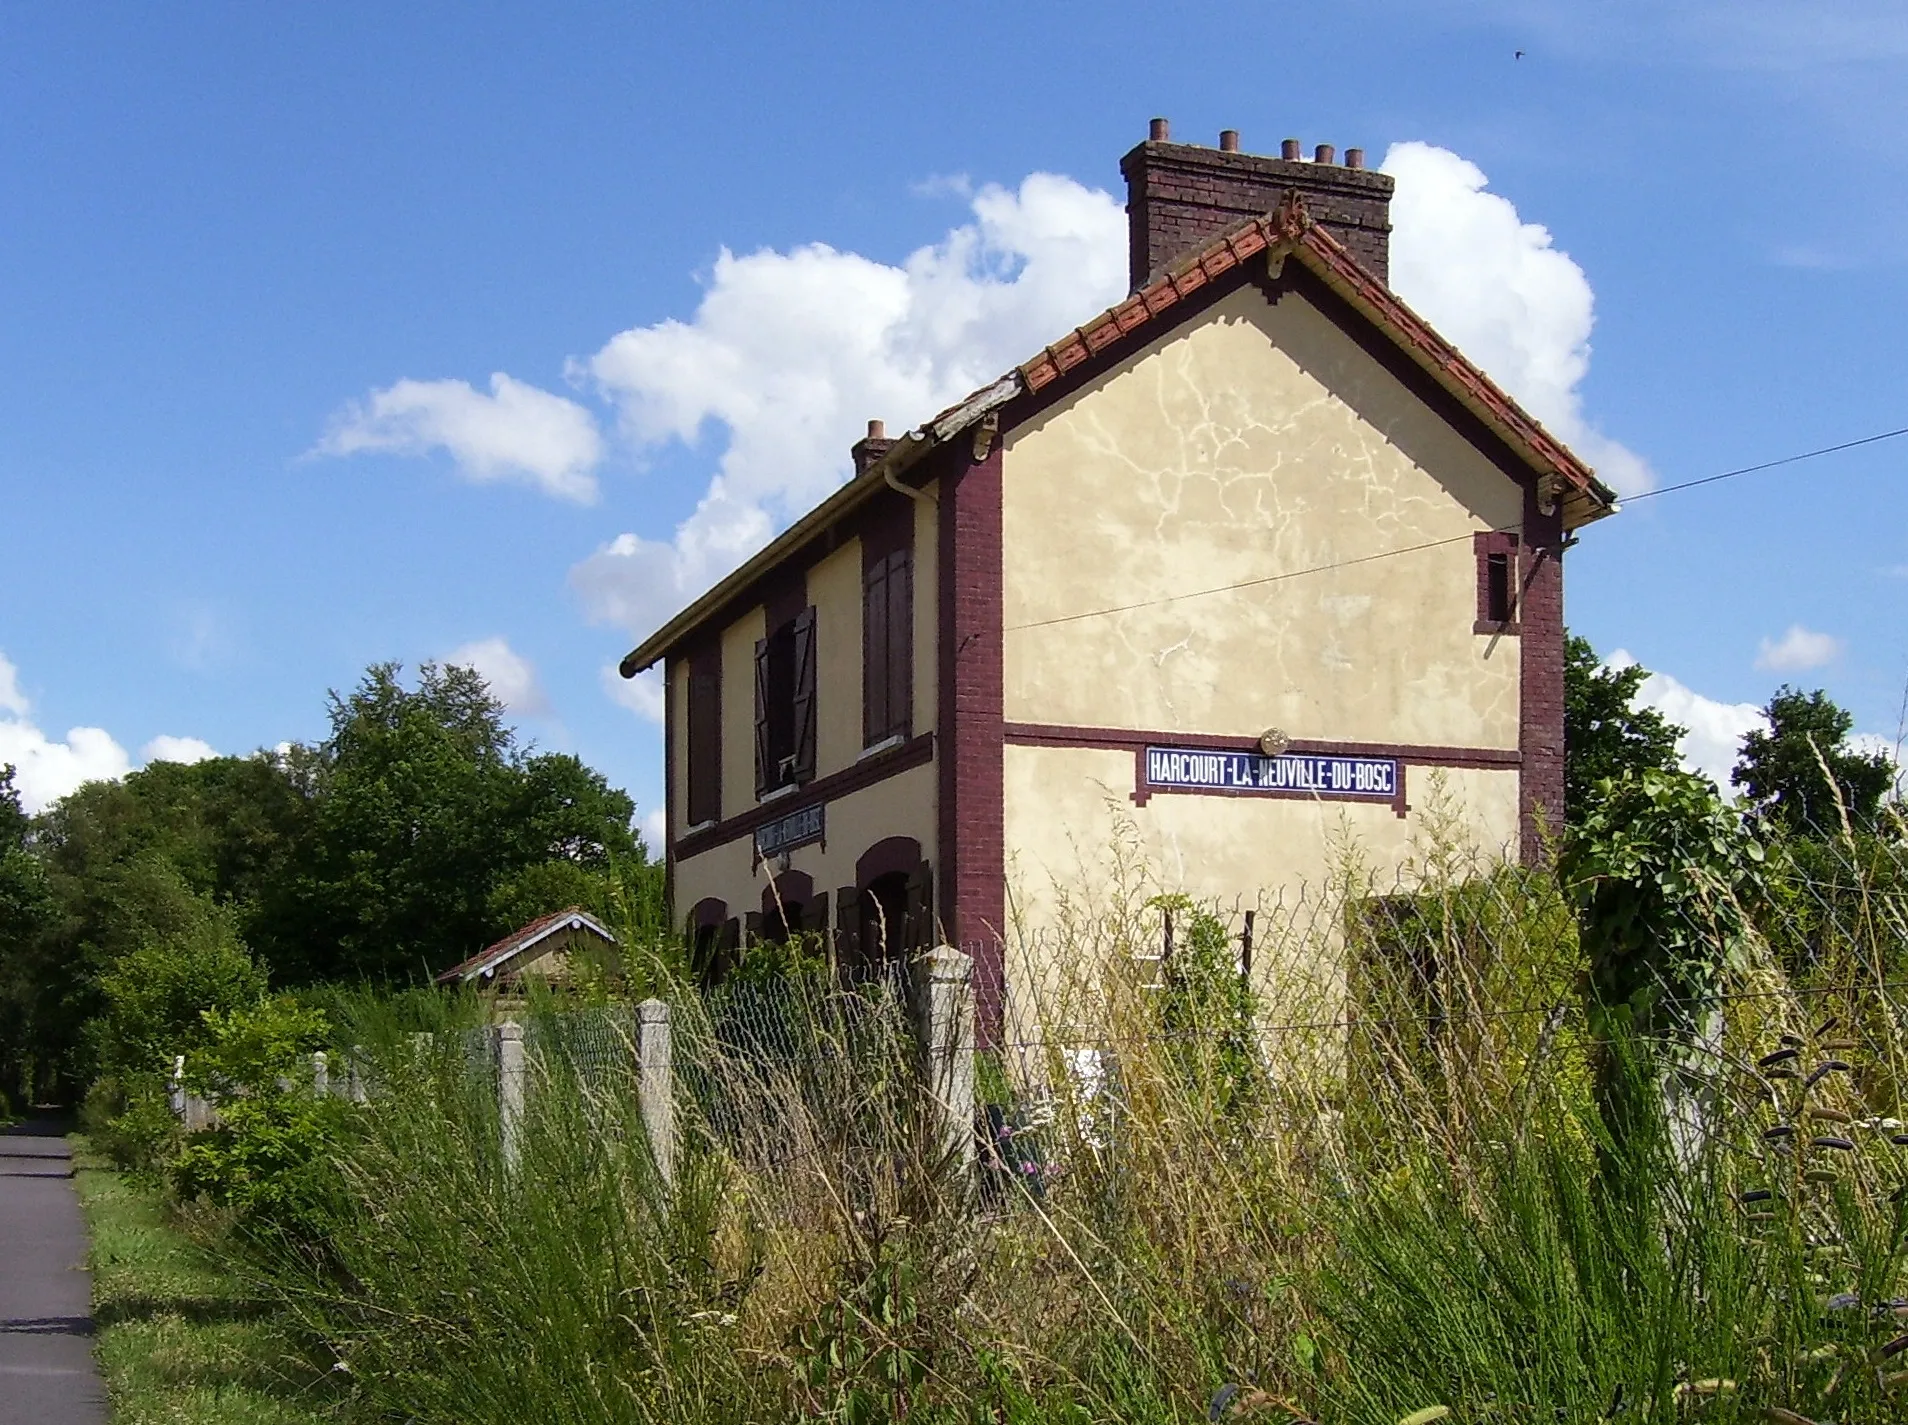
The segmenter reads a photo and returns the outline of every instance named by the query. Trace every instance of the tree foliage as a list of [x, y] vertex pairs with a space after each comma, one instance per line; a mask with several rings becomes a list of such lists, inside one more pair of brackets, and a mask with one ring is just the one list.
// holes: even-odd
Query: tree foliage
[[11, 1099], [32, 1099], [45, 1073], [45, 1056], [33, 1052], [41, 1038], [48, 987], [38, 973], [34, 949], [54, 910], [42, 863], [28, 850], [29, 820], [22, 810], [11, 765], [0, 765], [0, 1114], [5, 1114]]
[[1628, 1006], [1641, 1028], [1671, 1033], [1693, 1020], [1695, 1009], [1719, 996], [1731, 956], [1740, 952], [1748, 926], [1747, 909], [1758, 898], [1764, 849], [1736, 811], [1724, 806], [1707, 779], [1688, 773], [1651, 769], [1597, 786], [1596, 798], [1566, 850], [1559, 869], [1579, 907], [1580, 938], [1587, 958], [1593, 999], [1602, 1006]]
[[118, 781], [89, 783], [30, 820], [0, 771], [0, 1094], [78, 1090], [99, 1067], [91, 1052], [121, 1043], [115, 1028], [89, 1036], [85, 1026], [109, 1014], [112, 986], [170, 947], [206, 946], [222, 935], [277, 985], [423, 980], [537, 915], [578, 903], [621, 923], [630, 909], [654, 919], [661, 878], [632, 831], [633, 802], [575, 757], [521, 747], [480, 677], [470, 669], [425, 665], [407, 687], [395, 663], [373, 666], [350, 694], [331, 696], [329, 733], [320, 743], [191, 764], [156, 763]]
[[[1726, 977], [1744, 961], [1754, 909], [1762, 902], [1765, 849], [1705, 778], [1689, 773], [1650, 769], [1596, 785], [1594, 803], [1566, 847], [1559, 871], [1578, 908], [1580, 941], [1587, 959], [1589, 1006], [1599, 1042], [1596, 1071], [1603, 1118], [1626, 1153], [1664, 1129], [1682, 1146], [1699, 1141], [1709, 1082]], [[1661, 1101], [1645, 1089], [1663, 1069]]]
[[174, 1055], [191, 1055], [209, 1042], [205, 1014], [240, 1009], [255, 1003], [265, 994], [266, 977], [239, 941], [231, 911], [205, 901], [198, 921], [170, 935], [147, 940], [116, 961], [99, 977], [104, 1009], [91, 1024], [95, 1071], [128, 1080], [136, 1075], [164, 1075]]
[[1740, 757], [1731, 778], [1760, 819], [1791, 833], [1805, 836], [1834, 835], [1842, 830], [1845, 810], [1849, 827], [1858, 832], [1874, 829], [1897, 773], [1885, 754], [1859, 752], [1848, 744], [1853, 717], [1819, 689], [1807, 694], [1784, 684], [1764, 707], [1768, 730], [1752, 730], [1743, 740]]
[[331, 700], [331, 734], [315, 753], [312, 833], [283, 906], [261, 947], [290, 980], [418, 977], [444, 969], [515, 926], [497, 915], [517, 913], [523, 899], [493, 898], [501, 886], [521, 882], [529, 868], [558, 862], [569, 869], [545, 878], [603, 876], [616, 860], [640, 860], [631, 800], [571, 755], [527, 753], [520, 749], [481, 677], [469, 668], [424, 665], [415, 691], [401, 685], [396, 664], [374, 666], [351, 696]]
[[1569, 634], [1566, 640], [1565, 685], [1565, 802], [1568, 826], [1577, 826], [1594, 802], [1598, 783], [1649, 770], [1672, 771], [1678, 768], [1677, 745], [1686, 730], [1670, 722], [1659, 710], [1635, 707], [1635, 699], [1649, 671], [1636, 663], [1621, 668], [1604, 665], [1587, 639]]

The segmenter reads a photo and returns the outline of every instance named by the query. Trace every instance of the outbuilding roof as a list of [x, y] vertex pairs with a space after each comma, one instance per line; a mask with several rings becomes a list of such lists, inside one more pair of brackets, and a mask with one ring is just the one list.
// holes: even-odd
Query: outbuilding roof
[[1169, 267], [1160, 277], [895, 442], [893, 447], [674, 617], [623, 659], [619, 670], [628, 678], [648, 668], [743, 588], [935, 449], [1021, 395], [1036, 395], [1082, 364], [1118, 345], [1150, 339], [1174, 320], [1174, 309], [1214, 283], [1238, 277], [1255, 258], [1277, 274], [1286, 260], [1296, 260], [1340, 296], [1377, 331], [1504, 441], [1561, 505], [1565, 527], [1570, 530], [1616, 511], [1616, 495], [1593, 471], [1362, 264], [1331, 233], [1312, 219], [1300, 194], [1289, 190], [1277, 211], [1243, 220]]
[[583, 909], [574, 906], [532, 921], [436, 977], [437, 984], [465, 983], [480, 977], [489, 978], [503, 968], [508, 961], [555, 935], [568, 931], [589, 931], [611, 945], [616, 943], [616, 937]]

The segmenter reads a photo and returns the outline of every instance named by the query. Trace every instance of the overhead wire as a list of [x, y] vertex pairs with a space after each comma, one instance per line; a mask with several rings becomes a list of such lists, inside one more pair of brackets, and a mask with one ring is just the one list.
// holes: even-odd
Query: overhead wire
[[[1059, 625], [1255, 587], [1366, 564], [1472, 540], [1477, 533], [1516, 533], [1522, 531], [1521, 521], [1489, 531], [1468, 531], [1462, 534], [1356, 557], [1174, 594], [1009, 625], [1002, 632], [1015, 632]], [[1692, 489], [1906, 436], [1906, 426], [1643, 492], [1619, 503], [1631, 503]]]

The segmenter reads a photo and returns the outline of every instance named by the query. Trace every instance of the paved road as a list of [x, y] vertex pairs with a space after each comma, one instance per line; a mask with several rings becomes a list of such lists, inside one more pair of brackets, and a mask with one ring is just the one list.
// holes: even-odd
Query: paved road
[[70, 1151], [61, 1134], [65, 1126], [40, 1120], [0, 1131], [0, 1425], [102, 1425], [107, 1418], [104, 1389], [93, 1359], [89, 1274], [83, 1269], [87, 1242], [73, 1182]]

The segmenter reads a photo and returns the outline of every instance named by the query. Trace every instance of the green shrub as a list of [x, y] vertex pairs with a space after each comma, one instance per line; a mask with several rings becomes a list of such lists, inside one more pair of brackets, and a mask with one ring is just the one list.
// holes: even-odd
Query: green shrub
[[123, 956], [101, 979], [106, 1011], [91, 1025], [96, 1061], [102, 1074], [114, 1076], [168, 1075], [176, 1055], [191, 1055], [209, 1040], [206, 1013], [227, 1011], [256, 1003], [266, 991], [266, 976], [239, 940], [231, 913], [207, 904], [202, 918], [167, 935], [147, 939]]
[[187, 1137], [170, 1170], [175, 1190], [182, 1200], [202, 1199], [233, 1210], [251, 1227], [308, 1240], [320, 1239], [330, 1224], [334, 1177], [333, 1156], [350, 1111], [342, 1100], [313, 1092], [308, 1055], [325, 1044], [329, 1028], [323, 1014], [282, 996], [242, 1009], [206, 1013], [210, 1043], [188, 1061], [187, 1088], [217, 1101], [216, 1123]]

